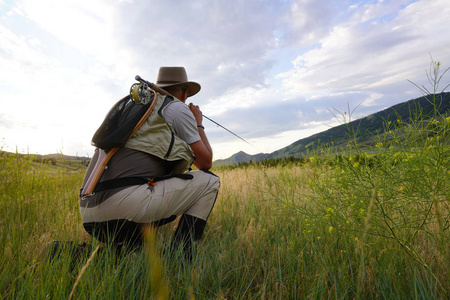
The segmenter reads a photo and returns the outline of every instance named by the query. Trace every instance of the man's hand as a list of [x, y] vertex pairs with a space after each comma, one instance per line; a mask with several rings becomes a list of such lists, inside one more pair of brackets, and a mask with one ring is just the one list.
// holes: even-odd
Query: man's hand
[[197, 124], [197, 126], [202, 126], [203, 115], [202, 114], [201, 110], [200, 110], [198, 105], [193, 105], [195, 104], [191, 103], [188, 105], [196, 120]]

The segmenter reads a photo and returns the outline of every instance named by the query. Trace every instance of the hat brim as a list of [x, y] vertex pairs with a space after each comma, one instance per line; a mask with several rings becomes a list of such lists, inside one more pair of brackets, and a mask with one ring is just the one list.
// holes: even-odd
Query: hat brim
[[174, 84], [160, 84], [156, 83], [157, 86], [161, 88], [171, 87], [184, 86], [188, 88], [189, 96], [190, 97], [196, 94], [200, 91], [201, 87], [199, 83], [189, 81], [187, 82], [182, 82]]

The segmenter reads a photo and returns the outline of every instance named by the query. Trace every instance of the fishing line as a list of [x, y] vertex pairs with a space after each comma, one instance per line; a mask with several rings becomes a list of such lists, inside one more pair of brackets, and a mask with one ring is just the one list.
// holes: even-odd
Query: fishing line
[[227, 131], [240, 139], [245, 142], [259, 151], [261, 151], [258, 148], [247, 141], [243, 138], [236, 134], [220, 124], [208, 117], [203, 114], [203, 117], [207, 119], [213, 123]]

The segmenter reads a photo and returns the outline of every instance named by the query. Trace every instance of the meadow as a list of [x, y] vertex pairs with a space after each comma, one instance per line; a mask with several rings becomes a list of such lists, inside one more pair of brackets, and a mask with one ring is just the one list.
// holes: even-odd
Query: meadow
[[[450, 118], [445, 116], [415, 125], [397, 124], [382, 135], [369, 155], [350, 142], [347, 149], [339, 149], [338, 155], [330, 144], [311, 151], [309, 159], [279, 161], [275, 164], [250, 164], [213, 170], [221, 177], [221, 190], [194, 262], [186, 267], [179, 260], [165, 258], [163, 249], [169, 244], [175, 224], [164, 226], [151, 233], [145, 251], [123, 251], [118, 253], [106, 245], [92, 255], [73, 260], [69, 252], [63, 252], [52, 260], [47, 260], [41, 255], [52, 240], [88, 243], [95, 250], [98, 244], [84, 232], [80, 221], [77, 196], [85, 169], [68, 169], [63, 166], [40, 164], [29, 158], [4, 155], [0, 160], [0, 245], [0, 297], [5, 299], [54, 298], [174, 298], [224, 299], [247, 298], [267, 299], [336, 298], [357, 298], [444, 299], [449, 296], [449, 277], [450, 255], [449, 250], [450, 205], [449, 201], [450, 153], [448, 145]], [[400, 135], [408, 139], [397, 140], [395, 135]]]
[[[450, 295], [450, 116], [437, 114], [426, 117], [413, 113], [410, 122], [386, 122], [384, 133], [377, 135], [371, 148], [363, 148], [352, 131], [346, 147], [337, 148], [332, 144], [318, 145], [302, 160], [290, 159], [223, 167], [212, 170], [222, 179], [219, 195], [193, 262], [183, 265], [181, 257], [168, 257], [164, 250], [169, 244], [176, 222], [146, 233], [146, 247], [138, 252], [125, 249], [119, 251], [95, 241], [82, 228], [78, 206], [78, 195], [85, 168], [66, 168], [62, 160], [55, 164], [40, 164], [31, 157], [4, 154], [0, 160], [0, 298], [5, 299], [88, 299], [324, 299], [448, 299]], [[75, 260], [70, 250], [63, 250], [51, 259], [46, 259], [47, 246], [54, 240], [87, 244], [88, 254]]]

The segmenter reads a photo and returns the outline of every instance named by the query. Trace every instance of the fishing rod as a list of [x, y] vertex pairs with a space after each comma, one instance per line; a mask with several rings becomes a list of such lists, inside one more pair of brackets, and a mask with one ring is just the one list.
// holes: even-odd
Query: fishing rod
[[[135, 79], [143, 84], [148, 86], [152, 89], [159, 93], [173, 97], [170, 93], [154, 84], [148, 81], [143, 79], [138, 75], [137, 76], [136, 74]], [[243, 138], [236, 134], [220, 124], [208, 117], [203, 114], [203, 117], [232, 134], [237, 137], [251, 146], [257, 148]]]
[[240, 139], [250, 145], [254, 147], [255, 147], [243, 138], [226, 128], [210, 118], [204, 115], [202, 116], [207, 119], [213, 123], [227, 131]]

